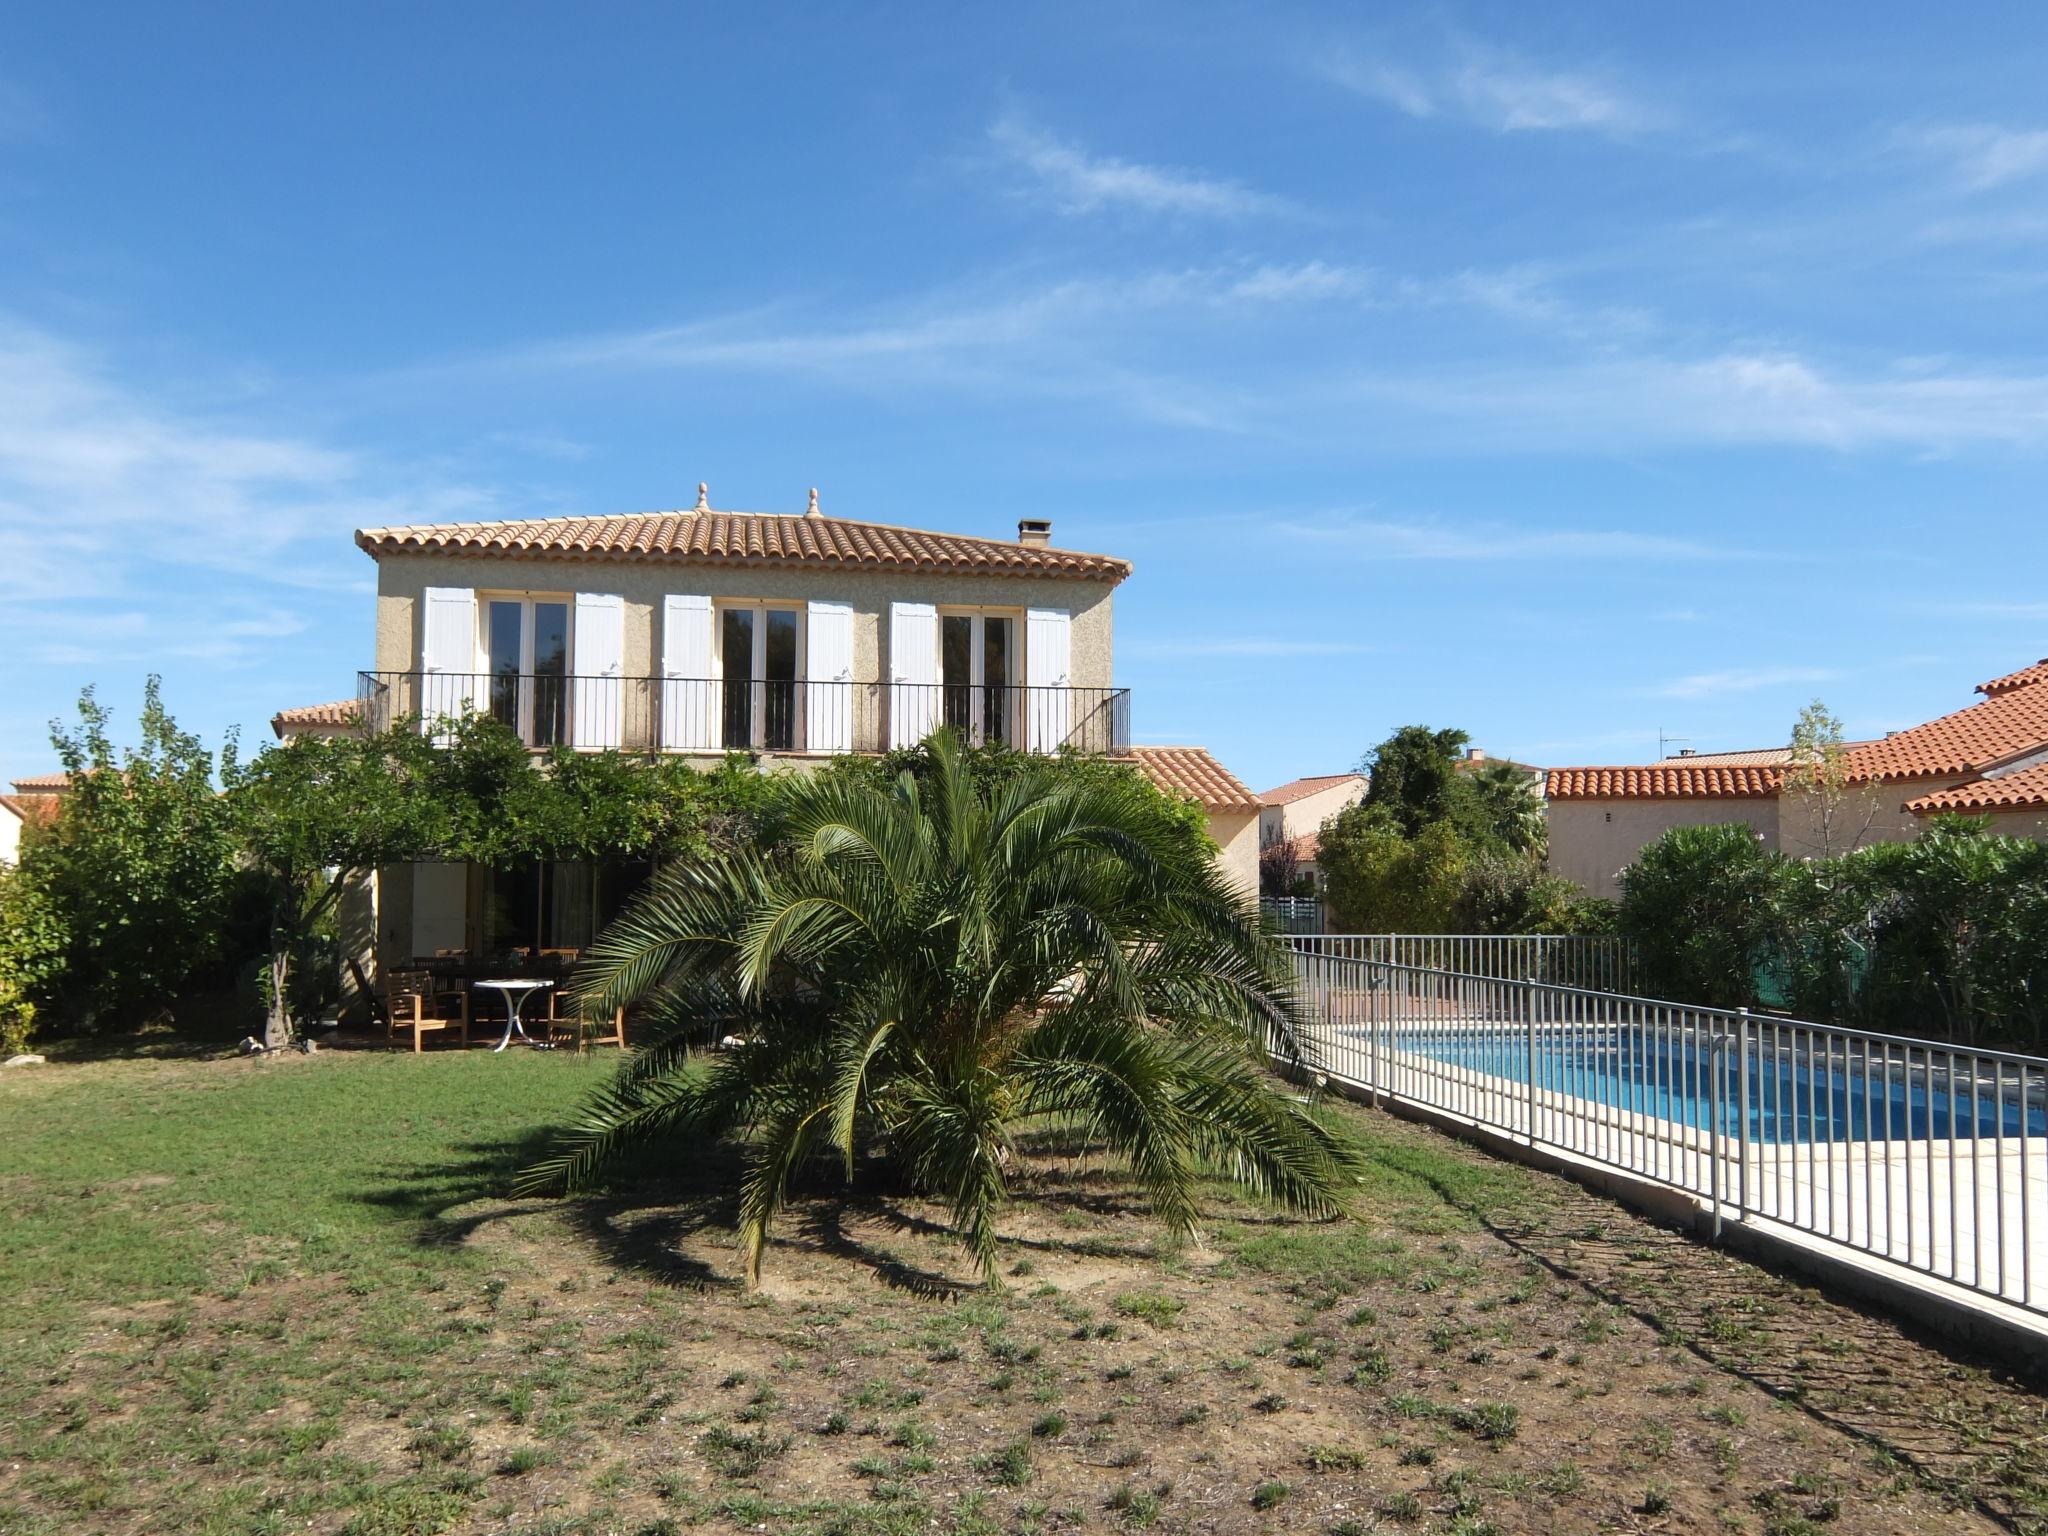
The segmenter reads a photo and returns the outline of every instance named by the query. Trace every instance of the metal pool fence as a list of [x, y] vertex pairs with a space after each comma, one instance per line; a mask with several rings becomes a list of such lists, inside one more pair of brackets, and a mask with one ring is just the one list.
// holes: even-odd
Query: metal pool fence
[[1602, 991], [1627, 992], [1634, 987], [1633, 951], [1628, 939], [1620, 935], [1502, 935], [1328, 934], [1292, 935], [1288, 942], [1299, 951], [1336, 958], [1373, 961], [1503, 980], [1534, 980]]
[[1369, 1093], [1411, 1103], [1701, 1198], [1718, 1237], [1723, 1219], [1772, 1223], [2039, 1313], [2048, 1306], [2048, 1059], [1638, 998], [1606, 990], [1329, 953], [1324, 939], [1291, 941], [1306, 1033], [1301, 1046], [1307, 1068]]

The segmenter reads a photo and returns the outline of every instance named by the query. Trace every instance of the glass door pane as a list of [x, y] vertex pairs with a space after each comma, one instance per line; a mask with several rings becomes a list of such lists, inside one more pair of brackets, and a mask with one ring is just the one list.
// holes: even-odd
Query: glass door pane
[[788, 751], [796, 747], [796, 698], [797, 690], [798, 616], [794, 610], [768, 609], [765, 613], [764, 649], [762, 745], [765, 750]]
[[489, 676], [489, 709], [492, 716], [516, 731], [521, 731], [520, 677], [523, 658], [524, 604], [517, 600], [492, 600], [486, 606], [486, 663]]
[[755, 615], [752, 609], [726, 608], [721, 611], [721, 657], [723, 672], [723, 746], [730, 750], [743, 750], [755, 745], [753, 725], [754, 625]]
[[536, 602], [533, 606], [533, 680], [532, 733], [528, 739], [531, 746], [548, 747], [565, 740], [569, 652], [569, 604], [559, 602]]
[[984, 688], [982, 718], [983, 740], [992, 743], [1008, 743], [1014, 734], [1010, 728], [1012, 708], [1011, 671], [1011, 621], [1008, 617], [986, 616], [983, 620], [983, 670], [981, 680]]
[[973, 719], [973, 617], [968, 615], [944, 614], [940, 620], [940, 635], [943, 724], [957, 730], [965, 738], [972, 739]]

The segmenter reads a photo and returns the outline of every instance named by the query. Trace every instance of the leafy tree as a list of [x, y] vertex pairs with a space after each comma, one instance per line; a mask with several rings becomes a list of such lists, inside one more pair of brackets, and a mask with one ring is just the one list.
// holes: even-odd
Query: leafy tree
[[1631, 939], [1651, 995], [1728, 1008], [1753, 1000], [1757, 968], [1776, 956], [1782, 940], [1777, 924], [1786, 861], [1761, 846], [1752, 828], [1738, 824], [1674, 827], [1644, 849], [1623, 873], [1619, 925]]
[[[1018, 1166], [1017, 1133], [1030, 1124], [1078, 1122], [1128, 1159], [1155, 1209], [1175, 1232], [1193, 1231], [1201, 1180], [1224, 1176], [1308, 1212], [1339, 1208], [1354, 1155], [1263, 1073], [1266, 1040], [1291, 1040], [1295, 1021], [1285, 965], [1249, 908], [1129, 776], [1063, 771], [1060, 763], [1008, 763], [980, 784], [950, 733], [941, 733], [884, 789], [856, 769], [787, 784], [783, 848], [675, 865], [591, 949], [579, 989], [602, 1009], [645, 1000], [657, 1013], [656, 1033], [565, 1137], [559, 1153], [524, 1176], [527, 1189], [581, 1187], [624, 1149], [707, 1132], [748, 1137], [739, 1209], [749, 1277], [757, 1278], [766, 1234], [798, 1170], [822, 1161], [848, 1176], [872, 1154], [945, 1203], [985, 1277], [995, 1279], [996, 1217]], [[690, 1045], [707, 1027], [741, 1042], [705, 1060]]]
[[1482, 819], [1469, 780], [1458, 769], [1459, 760], [1470, 739], [1466, 732], [1455, 729], [1436, 730], [1415, 724], [1398, 729], [1361, 762], [1360, 770], [1370, 776], [1364, 804], [1383, 815], [1402, 836], [1415, 837], [1425, 826], [1448, 821], [1467, 833], [1479, 832]]
[[239, 851], [272, 888], [266, 1045], [282, 1046], [294, 1029], [294, 964], [309, 971], [323, 968], [312, 943], [344, 891], [385, 865], [411, 860], [435, 851], [449, 836], [448, 806], [428, 788], [440, 773], [435, 746], [418, 731], [398, 729], [366, 737], [302, 738], [265, 748], [246, 764], [231, 764], [224, 778]]
[[[71, 782], [56, 817], [23, 850], [19, 878], [61, 932], [61, 962], [42, 973], [41, 999], [89, 1025], [111, 1014], [134, 1019], [162, 1008], [190, 981], [222, 958], [228, 906], [235, 874], [233, 835], [228, 809], [215, 789], [215, 757], [196, 737], [179, 730], [161, 701], [160, 680], [152, 675], [145, 685], [138, 747], [118, 751], [109, 733], [110, 716], [89, 687], [80, 694], [76, 729], [52, 722], [51, 738]], [[222, 761], [234, 762], [232, 739]]]

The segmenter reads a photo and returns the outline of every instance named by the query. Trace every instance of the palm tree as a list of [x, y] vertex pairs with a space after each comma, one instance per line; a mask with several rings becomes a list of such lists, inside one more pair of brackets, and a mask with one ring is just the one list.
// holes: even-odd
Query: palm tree
[[1275, 1085], [1265, 1069], [1268, 1047], [1292, 1054], [1296, 1021], [1284, 963], [1248, 906], [1136, 775], [1076, 773], [1042, 760], [993, 785], [977, 786], [950, 732], [927, 741], [928, 770], [885, 786], [833, 774], [791, 784], [787, 837], [779, 850], [690, 863], [667, 872], [592, 948], [576, 986], [598, 1010], [647, 1001], [656, 1015], [654, 1034], [545, 1160], [521, 1176], [528, 1192], [583, 1188], [621, 1151], [687, 1133], [745, 1137], [740, 1213], [748, 1280], [757, 1283], [765, 1235], [800, 1167], [829, 1158], [851, 1179], [858, 1158], [879, 1153], [919, 1189], [943, 1200], [986, 1280], [995, 1281], [996, 1218], [1018, 1166], [1017, 1132], [1033, 1125], [1075, 1125], [1124, 1157], [1155, 1211], [1177, 1235], [1194, 1235], [1200, 1179], [1215, 1174], [1307, 1214], [1339, 1211], [1356, 1155]]

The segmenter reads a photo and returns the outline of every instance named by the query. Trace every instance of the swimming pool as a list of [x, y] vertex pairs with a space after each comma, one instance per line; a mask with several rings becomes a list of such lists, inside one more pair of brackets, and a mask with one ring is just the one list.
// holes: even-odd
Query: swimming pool
[[[1961, 1078], [1951, 1087], [1938, 1069], [1929, 1083], [1922, 1058], [1908, 1071], [1895, 1049], [1889, 1073], [1877, 1048], [1867, 1070], [1855, 1050], [1848, 1058], [1778, 1048], [1767, 1033], [1748, 1047], [1747, 1137], [1753, 1142], [1793, 1144], [1858, 1141], [2048, 1136], [2048, 1109], [2037, 1098], [2022, 1105], [2018, 1077], [2008, 1068], [2000, 1094], [1986, 1078], [1975, 1085]], [[1540, 1091], [1571, 1096], [1704, 1129], [1714, 1123], [1714, 1076], [1720, 1074], [1721, 1133], [1738, 1135], [1737, 1103], [1743, 1098], [1741, 1056], [1731, 1045], [1714, 1058], [1710, 1047], [1697, 1035], [1638, 1026], [1586, 1026], [1539, 1029], [1532, 1049], [1535, 1084]], [[1379, 1046], [1520, 1083], [1530, 1082], [1532, 1048], [1525, 1032], [1485, 1028], [1402, 1025], [1376, 1034]], [[1361, 1031], [1349, 1043], [1366, 1043]]]

